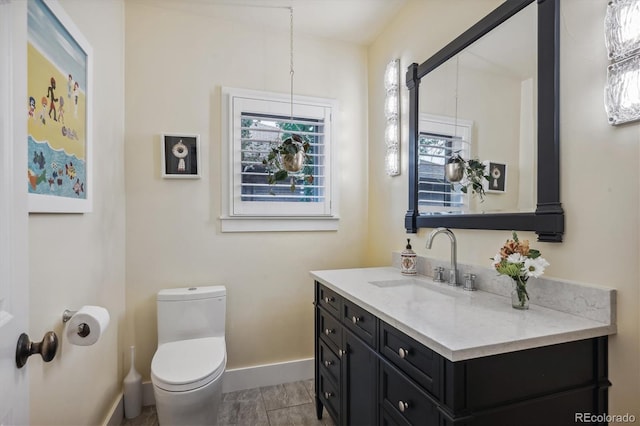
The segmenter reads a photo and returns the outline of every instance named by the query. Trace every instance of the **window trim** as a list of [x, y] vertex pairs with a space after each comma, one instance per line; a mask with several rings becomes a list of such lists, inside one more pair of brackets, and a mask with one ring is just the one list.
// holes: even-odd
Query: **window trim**
[[257, 214], [253, 215], [245, 214], [234, 214], [235, 191], [234, 184], [234, 153], [236, 149], [233, 132], [234, 126], [234, 115], [233, 106], [235, 97], [247, 98], [261, 101], [290, 103], [291, 99], [290, 94], [285, 94], [227, 87], [222, 87], [221, 94], [222, 103], [221, 180], [221, 198], [221, 232], [315, 231], [334, 231], [338, 229], [339, 216], [338, 211], [338, 190], [335, 163], [335, 141], [333, 136], [337, 134], [334, 114], [337, 110], [338, 102], [332, 99], [298, 96], [293, 97], [294, 104], [312, 105], [329, 109], [331, 118], [329, 128], [326, 135], [328, 139], [328, 152], [325, 157], [329, 163], [325, 171], [328, 177], [328, 184], [326, 188], [329, 206], [326, 214], [318, 215], [291, 215]]

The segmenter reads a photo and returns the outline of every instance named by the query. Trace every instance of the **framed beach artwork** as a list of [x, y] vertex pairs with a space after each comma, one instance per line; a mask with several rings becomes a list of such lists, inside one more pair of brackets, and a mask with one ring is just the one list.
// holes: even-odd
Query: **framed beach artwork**
[[485, 170], [489, 177], [489, 181], [484, 183], [484, 188], [486, 192], [499, 193], [505, 193], [507, 186], [507, 165], [503, 163], [499, 163], [490, 161], [485, 161], [482, 163], [486, 166]]
[[49, 0], [28, 0], [27, 92], [28, 130], [28, 160], [27, 183], [30, 213], [83, 213], [92, 211], [91, 105], [92, 97], [92, 50], [90, 45], [57, 2]]
[[180, 178], [195, 179], [200, 178], [200, 154], [199, 135], [191, 134], [161, 134], [161, 169], [163, 178]]

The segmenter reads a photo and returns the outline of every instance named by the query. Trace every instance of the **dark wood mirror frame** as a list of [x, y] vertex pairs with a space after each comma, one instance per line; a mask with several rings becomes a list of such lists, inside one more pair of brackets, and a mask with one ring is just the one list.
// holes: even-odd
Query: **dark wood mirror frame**
[[535, 231], [540, 242], [561, 242], [564, 230], [564, 212], [560, 203], [559, 120], [559, 0], [537, 0], [538, 14], [538, 71], [537, 142], [538, 146], [537, 173], [537, 206], [535, 212], [486, 214], [436, 215], [419, 215], [418, 202], [418, 152], [417, 148], [419, 133], [419, 91], [420, 79], [487, 33], [536, 0], [506, 0], [505, 2], [427, 60], [419, 65], [415, 63], [408, 67], [406, 82], [409, 92], [409, 206], [405, 218], [405, 227], [408, 233], [416, 233], [419, 228], [450, 227], [448, 228]]

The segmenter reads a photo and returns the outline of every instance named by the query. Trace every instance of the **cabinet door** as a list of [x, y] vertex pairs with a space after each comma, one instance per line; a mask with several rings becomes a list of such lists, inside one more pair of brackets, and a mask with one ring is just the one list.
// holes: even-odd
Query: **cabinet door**
[[377, 379], [378, 357], [365, 343], [345, 328], [343, 332], [343, 353], [342, 357], [343, 379], [342, 388], [343, 402], [341, 423], [351, 426], [364, 425], [368, 426], [377, 424]]

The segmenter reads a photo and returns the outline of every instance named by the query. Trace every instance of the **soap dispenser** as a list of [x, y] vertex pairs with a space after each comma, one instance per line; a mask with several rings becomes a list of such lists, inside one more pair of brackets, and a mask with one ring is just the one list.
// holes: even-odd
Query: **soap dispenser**
[[401, 254], [401, 273], [405, 275], [416, 275], [417, 272], [416, 267], [416, 253], [412, 249], [412, 247], [410, 243], [410, 239], [407, 239], [407, 243], [406, 248]]

